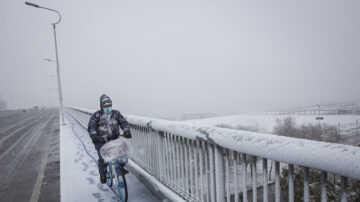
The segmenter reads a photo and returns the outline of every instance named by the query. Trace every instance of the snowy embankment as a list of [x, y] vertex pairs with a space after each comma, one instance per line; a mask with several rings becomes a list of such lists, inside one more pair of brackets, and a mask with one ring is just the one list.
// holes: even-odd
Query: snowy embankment
[[198, 139], [214, 143], [222, 147], [236, 151], [285, 163], [308, 167], [330, 172], [336, 173], [343, 176], [360, 179], [360, 147], [349, 146], [331, 143], [327, 143], [302, 139], [292, 138], [268, 134], [237, 130], [226, 129], [208, 126], [203, 126], [192, 123], [181, 122], [147, 118], [127, 115], [126, 117], [131, 124], [149, 127], [157, 131], [163, 131], [188, 138], [193, 139]]
[[293, 117], [298, 125], [305, 124], [310, 124], [325, 123], [329, 125], [333, 125], [338, 126], [339, 122], [341, 126], [346, 124], [353, 123], [355, 124], [357, 120], [360, 120], [360, 115], [320, 115], [324, 119], [320, 121], [316, 119], [317, 115], [233, 115], [229, 116], [225, 116], [204, 119], [188, 120], [184, 121], [184, 122], [193, 124], [198, 125], [207, 125], [211, 126], [224, 125], [228, 125], [234, 128], [238, 126], [249, 127], [254, 128], [258, 128], [260, 132], [271, 133], [273, 129], [276, 124], [277, 119], [283, 120], [285, 118], [290, 116]]

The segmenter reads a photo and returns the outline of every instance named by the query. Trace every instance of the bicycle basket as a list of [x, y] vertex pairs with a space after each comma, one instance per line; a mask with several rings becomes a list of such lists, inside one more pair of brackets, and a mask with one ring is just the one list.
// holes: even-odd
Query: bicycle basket
[[116, 139], [107, 143], [100, 149], [100, 153], [105, 162], [112, 162], [114, 161], [127, 162], [128, 158], [129, 149], [128, 145], [124, 140], [120, 139]]

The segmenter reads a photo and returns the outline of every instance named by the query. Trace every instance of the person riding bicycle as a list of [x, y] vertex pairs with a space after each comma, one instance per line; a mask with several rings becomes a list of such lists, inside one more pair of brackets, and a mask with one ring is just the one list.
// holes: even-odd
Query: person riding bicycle
[[[123, 131], [123, 136], [126, 138], [131, 138], [130, 127], [128, 122], [118, 110], [112, 110], [112, 102], [109, 96], [103, 94], [100, 98], [100, 110], [96, 111], [91, 117], [88, 124], [88, 131], [99, 157], [98, 161], [98, 165], [101, 183], [106, 183], [107, 164], [104, 161], [100, 153], [101, 147], [107, 142], [117, 139], [120, 135], [120, 131], [119, 126]], [[129, 172], [122, 167], [124, 174]]]

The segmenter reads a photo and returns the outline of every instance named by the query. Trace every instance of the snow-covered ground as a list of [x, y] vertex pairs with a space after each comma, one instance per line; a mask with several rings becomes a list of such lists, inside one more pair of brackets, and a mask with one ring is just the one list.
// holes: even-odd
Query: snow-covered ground
[[[117, 197], [108, 186], [100, 183], [97, 165], [97, 159], [98, 157], [93, 145], [85, 129], [79, 126], [72, 118], [68, 117], [66, 118], [67, 125], [61, 125], [60, 138], [60, 156], [61, 166], [60, 170], [61, 174], [61, 201], [66, 202], [75, 202], [84, 201], [88, 202], [95, 201], [119, 201]], [[138, 202], [147, 201], [159, 201], [159, 199], [141, 182], [131, 173], [126, 175], [126, 177], [128, 186], [129, 200], [133, 202], [138, 201]]]
[[[198, 125], [203, 125], [214, 126], [224, 124], [228, 125], [234, 128], [238, 126], [247, 127], [254, 127], [259, 128], [259, 132], [272, 133], [273, 129], [276, 124], [276, 120], [279, 119], [283, 120], [285, 118], [291, 116], [289, 115], [232, 115], [230, 116], [216, 117], [212, 118], [191, 120], [184, 121], [184, 122], [191, 123]], [[323, 115], [324, 119], [320, 121], [320, 123], [326, 123], [326, 124], [338, 126], [338, 124], [343, 125], [351, 125], [351, 127], [356, 127], [356, 121], [360, 119], [360, 115]], [[296, 122], [298, 125], [310, 123], [319, 123], [316, 119], [317, 115], [290, 115], [295, 118]]]

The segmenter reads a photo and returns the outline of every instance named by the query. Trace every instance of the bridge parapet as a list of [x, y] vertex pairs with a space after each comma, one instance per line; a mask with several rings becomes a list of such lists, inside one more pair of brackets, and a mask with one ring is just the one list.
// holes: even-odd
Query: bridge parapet
[[[131, 126], [133, 137], [131, 141], [131, 159], [159, 181], [164, 184], [187, 201], [239, 201], [239, 197], [243, 197], [243, 201], [247, 201], [248, 190], [252, 190], [253, 198], [257, 198], [257, 190], [261, 186], [264, 201], [268, 201], [269, 175], [272, 171], [272, 164], [275, 164], [274, 180], [275, 188], [275, 201], [281, 201], [280, 176], [282, 167], [288, 167], [289, 172], [288, 179], [288, 191], [289, 201], [294, 201], [294, 166], [301, 166], [304, 170], [304, 201], [309, 201], [309, 169], [315, 169], [321, 171], [321, 195], [322, 201], [327, 201], [326, 186], [329, 172], [335, 174], [341, 178], [341, 200], [346, 202], [347, 194], [347, 186], [348, 178], [360, 179], [360, 148], [351, 146], [293, 138], [260, 133], [194, 125], [180, 122], [125, 115]], [[68, 108], [74, 117], [86, 124], [91, 114], [96, 111], [77, 108]], [[270, 170], [268, 164], [269, 160], [271, 164]], [[261, 164], [260, 173], [258, 168]], [[257, 177], [261, 176], [262, 180]]]

